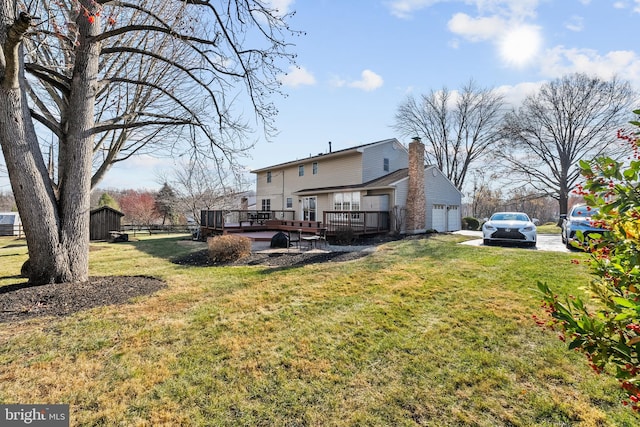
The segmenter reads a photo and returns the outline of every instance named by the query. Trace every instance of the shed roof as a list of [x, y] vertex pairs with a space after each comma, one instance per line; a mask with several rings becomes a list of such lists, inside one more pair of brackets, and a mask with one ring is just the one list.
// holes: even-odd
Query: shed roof
[[3, 225], [9, 225], [18, 224], [21, 222], [20, 219], [18, 212], [0, 212], [0, 224]]
[[115, 209], [108, 206], [102, 206], [100, 207], [99, 207], [90, 211], [90, 215], [92, 215], [101, 211], [106, 210], [110, 211], [121, 216], [124, 216], [125, 214]]

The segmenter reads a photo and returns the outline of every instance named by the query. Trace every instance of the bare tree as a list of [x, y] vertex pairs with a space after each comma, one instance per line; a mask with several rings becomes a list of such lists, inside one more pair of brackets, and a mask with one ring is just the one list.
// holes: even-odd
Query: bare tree
[[521, 179], [542, 195], [548, 195], [558, 200], [560, 214], [567, 213], [569, 195], [580, 175], [578, 163], [579, 159], [591, 159], [606, 153], [615, 156], [621, 147], [616, 144], [615, 131], [631, 117], [631, 106], [637, 99], [629, 83], [615, 78], [608, 81], [582, 74], [571, 74], [542, 85], [538, 92], [527, 97], [520, 108], [507, 114], [503, 130], [503, 139], [498, 152], [514, 180]]
[[497, 130], [502, 117], [504, 102], [502, 96], [492, 89], [479, 88], [472, 80], [459, 91], [449, 91], [446, 87], [438, 91], [433, 90], [427, 95], [422, 95], [419, 101], [410, 96], [400, 105], [396, 114], [394, 128], [404, 136], [420, 136], [426, 143], [426, 160], [437, 165], [455, 185], [458, 189], [462, 190], [467, 174], [474, 163], [479, 160], [499, 137]]
[[169, 174], [165, 174], [162, 178], [170, 183], [176, 194], [176, 209], [192, 219], [199, 224], [201, 209], [239, 209], [238, 203], [243, 194], [247, 193], [248, 184], [244, 179], [240, 170], [228, 169], [212, 169], [202, 162], [192, 158], [189, 162], [178, 164]]
[[[252, 106], [256, 120], [268, 134], [273, 131], [274, 108], [268, 98], [280, 89], [276, 77], [284, 65], [293, 61], [284, 37], [293, 34], [285, 22], [288, 17], [269, 7], [266, 0], [233, 0], [225, 2], [202, 0], [144, 0], [137, 2], [81, 0], [33, 0], [27, 9], [16, 0], [0, 0], [0, 17], [2, 22], [0, 62], [0, 139], [12, 188], [26, 233], [30, 259], [30, 283], [81, 281], [88, 279], [89, 193], [112, 164], [143, 152], [162, 152], [168, 154], [189, 149], [201, 156], [207, 154], [216, 168], [233, 161], [250, 145], [245, 143], [248, 123], [233, 105], [235, 100]], [[56, 175], [51, 176], [42, 154], [44, 134], [54, 139], [57, 155]]]

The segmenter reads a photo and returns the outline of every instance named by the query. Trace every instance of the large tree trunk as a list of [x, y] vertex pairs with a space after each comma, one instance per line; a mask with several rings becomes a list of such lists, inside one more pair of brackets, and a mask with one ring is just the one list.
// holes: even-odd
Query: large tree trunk
[[[93, 124], [95, 82], [98, 69], [99, 44], [89, 42], [84, 34], [91, 34], [91, 27], [97, 27], [97, 22], [89, 22], [80, 15], [79, 21], [79, 43], [69, 96], [70, 111], [61, 113], [68, 117], [66, 135], [60, 147], [59, 172], [59, 189], [57, 197], [42, 156], [25, 97], [23, 69], [20, 51], [21, 37], [29, 26], [17, 36], [10, 30], [3, 43], [4, 75], [0, 89], [0, 140], [17, 206], [23, 222], [29, 253], [29, 282], [37, 284], [88, 280], [89, 208], [93, 138], [89, 131]], [[0, 15], [9, 16], [6, 7], [8, 2], [4, 0]], [[19, 24], [13, 24], [12, 31]]]
[[66, 113], [68, 130], [65, 139], [61, 140], [59, 156], [59, 202], [61, 243], [69, 255], [68, 263], [74, 280], [83, 281], [88, 279], [89, 232], [91, 179], [92, 175], [93, 141], [94, 110], [99, 62], [100, 44], [91, 42], [89, 38], [97, 33], [99, 17], [96, 16], [91, 23], [80, 14], [78, 22], [80, 36], [79, 40], [80, 46], [77, 51], [71, 86], [68, 111]]
[[30, 282], [37, 283], [62, 282], [72, 278], [67, 263], [68, 258], [58, 236], [59, 222], [55, 198], [34, 132], [26, 129], [30, 125], [28, 111], [24, 106], [24, 102], [19, 89], [7, 88], [3, 85], [0, 89], [0, 139], [17, 207], [20, 212], [29, 250], [30, 263], [29, 276]]

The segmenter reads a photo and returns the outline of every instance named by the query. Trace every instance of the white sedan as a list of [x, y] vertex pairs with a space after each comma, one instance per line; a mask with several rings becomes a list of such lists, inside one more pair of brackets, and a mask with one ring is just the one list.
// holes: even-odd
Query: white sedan
[[535, 224], [531, 221], [527, 214], [520, 212], [496, 212], [490, 218], [482, 227], [484, 245], [489, 245], [494, 242], [511, 243], [522, 244], [533, 247], [536, 245], [537, 237], [537, 232]]

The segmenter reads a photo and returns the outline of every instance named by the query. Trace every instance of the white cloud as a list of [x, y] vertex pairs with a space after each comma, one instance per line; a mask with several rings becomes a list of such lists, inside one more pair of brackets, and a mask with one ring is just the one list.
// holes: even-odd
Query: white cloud
[[483, 17], [475, 18], [463, 13], [457, 13], [448, 21], [448, 27], [450, 31], [467, 39], [476, 42], [495, 38], [502, 32], [506, 22], [501, 18], [496, 16], [490, 17]]
[[501, 58], [506, 65], [520, 67], [528, 64], [539, 55], [542, 44], [541, 27], [520, 23], [511, 23], [498, 16], [473, 18], [463, 13], [457, 13], [449, 20], [448, 27], [450, 31], [472, 42], [491, 41], [496, 44]]
[[372, 71], [367, 69], [361, 73], [361, 79], [359, 80], [348, 83], [348, 86], [354, 88], [361, 89], [365, 91], [372, 91], [379, 88], [384, 84], [383, 80], [381, 76]]
[[579, 72], [595, 75], [604, 79], [609, 79], [615, 75], [619, 75], [637, 85], [640, 85], [640, 58], [634, 51], [611, 51], [604, 55], [600, 55], [597, 51], [589, 49], [569, 49], [561, 46], [546, 51], [541, 63], [541, 72], [546, 76], [552, 78], [556, 78], [568, 73]]
[[[472, 42], [492, 41], [496, 46], [500, 57], [505, 65], [512, 67], [520, 67], [530, 64], [538, 55], [542, 46], [542, 29], [538, 26], [526, 23], [528, 19], [536, 17], [536, 9], [539, 0], [474, 0], [479, 15], [475, 17], [464, 13], [455, 13], [448, 22], [448, 29], [454, 34]], [[457, 43], [449, 46], [457, 48]]]
[[638, 13], [640, 13], [640, 0], [635, 0], [632, 2], [636, 5], [634, 6], [630, 5], [628, 1], [616, 1], [613, 3], [613, 7], [617, 9], [626, 9], [630, 7], [631, 7], [633, 12]]
[[391, 14], [399, 18], [403, 19], [407, 19], [411, 17], [414, 11], [431, 6], [443, 0], [395, 0], [388, 3], [390, 10]]
[[526, 82], [520, 83], [514, 86], [508, 85], [499, 86], [495, 90], [500, 94], [504, 96], [504, 99], [508, 106], [517, 108], [527, 96], [535, 93], [542, 85], [544, 81], [538, 82]]
[[162, 171], [171, 171], [175, 166], [175, 160], [172, 158], [162, 158], [156, 157], [146, 154], [140, 154], [132, 157], [126, 161], [114, 164], [99, 184], [100, 188], [140, 189], [158, 189], [161, 185], [158, 178]]
[[361, 72], [361, 80], [349, 81], [344, 79], [338, 76], [334, 76], [330, 81], [330, 85], [337, 88], [342, 87], [349, 87], [354, 88], [361, 89], [365, 91], [372, 91], [382, 86], [384, 82], [382, 77], [374, 72], [367, 69]]
[[583, 17], [575, 15], [573, 15], [565, 24], [566, 28], [572, 31], [579, 32], [583, 30], [584, 26]]
[[277, 10], [279, 15], [283, 15], [287, 14], [290, 10], [290, 6], [294, 3], [295, 0], [268, 0], [270, 7]]
[[315, 78], [312, 73], [311, 73], [303, 67], [290, 66], [288, 73], [280, 76], [279, 80], [282, 84], [286, 86], [295, 88], [304, 85], [314, 85], [316, 82]]
[[498, 14], [516, 19], [523, 19], [527, 17], [531, 18], [536, 16], [536, 8], [541, 0], [394, 0], [387, 2], [391, 14], [399, 18], [406, 19], [411, 18], [414, 12], [434, 5], [438, 3], [453, 2], [463, 3], [469, 5], [475, 5], [480, 14]]

